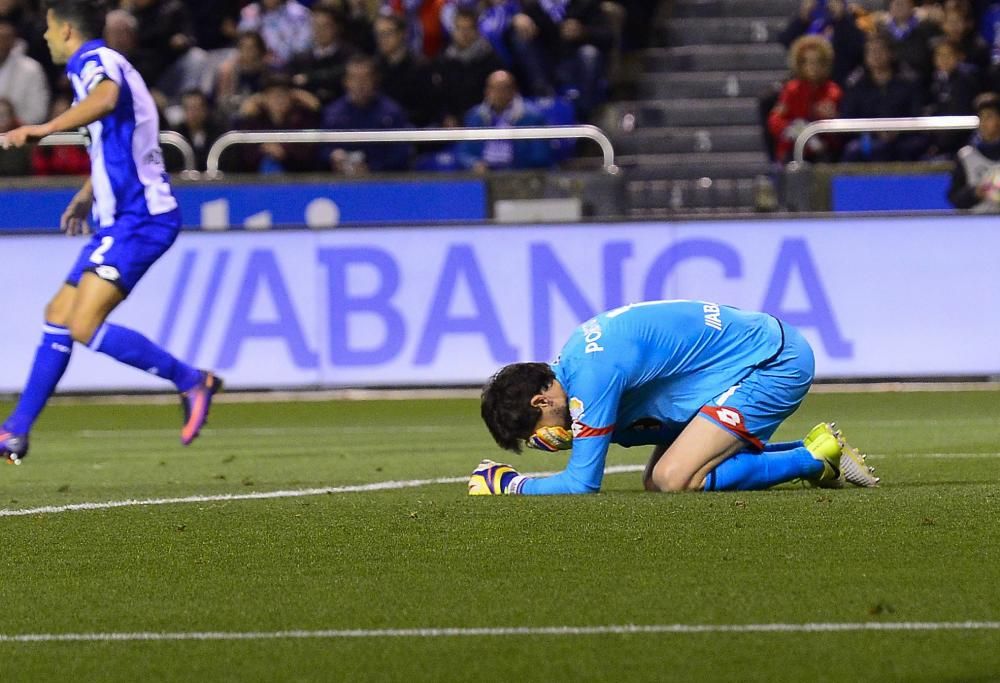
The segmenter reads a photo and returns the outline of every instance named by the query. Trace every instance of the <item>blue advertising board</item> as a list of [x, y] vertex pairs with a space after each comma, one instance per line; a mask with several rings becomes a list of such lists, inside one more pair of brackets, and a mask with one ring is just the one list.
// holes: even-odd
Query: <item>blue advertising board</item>
[[[180, 203], [186, 227], [223, 230], [233, 228], [259, 229], [285, 225], [314, 227], [386, 225], [403, 223], [474, 222], [487, 218], [487, 196], [485, 184], [481, 179], [462, 180], [329, 183], [315, 182], [291, 183], [200, 183], [196, 185], [177, 184], [174, 189]], [[58, 226], [60, 215], [77, 188], [0, 189], [0, 231], [35, 231], [53, 229]]]
[[893, 175], [876, 176], [870, 175], [853, 175], [835, 176], [831, 181], [831, 208], [836, 212], [858, 211], [862, 212], [893, 211], [949, 210], [954, 208], [946, 198], [951, 176], [946, 173], [931, 174]]
[[[574, 328], [597, 312], [644, 300], [692, 298], [770, 312], [802, 331], [814, 349], [819, 377], [1000, 375], [1000, 305], [1000, 270], [994, 266], [1000, 238], [992, 217], [909, 217], [485, 227], [468, 225], [428, 228], [191, 232], [183, 234], [111, 318], [143, 333], [189, 363], [218, 370], [232, 388], [253, 388], [480, 384], [503, 364], [521, 360], [552, 360]], [[18, 283], [17, 295], [4, 298], [5, 332], [0, 337], [0, 392], [19, 391], [38, 343], [38, 320], [47, 300], [59, 286], [84, 241], [53, 235], [0, 237], [9, 282]], [[168, 389], [164, 381], [79, 346], [61, 386], [66, 390]]]

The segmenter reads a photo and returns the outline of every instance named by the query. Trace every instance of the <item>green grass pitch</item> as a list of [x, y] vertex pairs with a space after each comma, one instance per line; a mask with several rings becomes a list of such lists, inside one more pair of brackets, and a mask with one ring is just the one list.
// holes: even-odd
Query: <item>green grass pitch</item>
[[[274, 499], [188, 502], [0, 517], [0, 681], [332, 681], [341, 680], [700, 681], [1000, 681], [1000, 629], [604, 633], [538, 633], [532, 628], [559, 627], [994, 622], [1000, 619], [1000, 392], [977, 392], [814, 394], [776, 436], [796, 439], [820, 419], [836, 419], [884, 477], [881, 489], [825, 491], [786, 487], [764, 492], [662, 495], [643, 493], [637, 472], [609, 475], [598, 496], [544, 498], [468, 498], [463, 482]], [[480, 424], [475, 400], [269, 403], [220, 402], [204, 435], [188, 450], [178, 446], [179, 408], [163, 405], [62, 404], [51, 406], [34, 432], [31, 455], [22, 466], [0, 467], [0, 510], [78, 503], [332, 487], [467, 475], [482, 457], [505, 459], [524, 471], [560, 470], [564, 458], [542, 454], [502, 457]], [[336, 630], [322, 638], [260, 637], [241, 640], [53, 641], [58, 634], [122, 634], [261, 633]], [[524, 634], [415, 633], [406, 629], [456, 629], [527, 628]], [[614, 449], [608, 465], [639, 465], [649, 449]], [[27, 633], [44, 637], [34, 642], [12, 639]]]

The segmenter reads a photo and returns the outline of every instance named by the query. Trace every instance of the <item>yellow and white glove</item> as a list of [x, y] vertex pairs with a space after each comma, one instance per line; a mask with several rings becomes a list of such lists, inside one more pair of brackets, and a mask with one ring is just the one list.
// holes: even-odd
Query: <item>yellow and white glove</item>
[[526, 478], [509, 465], [495, 462], [485, 458], [471, 475], [468, 486], [469, 495], [490, 495], [519, 494], [522, 483]]

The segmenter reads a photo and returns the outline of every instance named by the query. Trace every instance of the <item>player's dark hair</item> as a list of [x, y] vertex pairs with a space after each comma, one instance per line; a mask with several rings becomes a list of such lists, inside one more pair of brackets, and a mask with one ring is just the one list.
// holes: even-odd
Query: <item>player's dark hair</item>
[[46, 9], [51, 11], [61, 20], [72, 24], [80, 34], [89, 39], [98, 38], [103, 34], [105, 19], [108, 10], [106, 0], [47, 0], [45, 4]]
[[521, 442], [531, 436], [542, 414], [541, 409], [531, 405], [531, 398], [549, 388], [556, 378], [550, 366], [545, 363], [532, 362], [507, 365], [495, 374], [483, 388], [481, 400], [481, 415], [495, 441], [501, 448], [517, 453], [521, 453]]

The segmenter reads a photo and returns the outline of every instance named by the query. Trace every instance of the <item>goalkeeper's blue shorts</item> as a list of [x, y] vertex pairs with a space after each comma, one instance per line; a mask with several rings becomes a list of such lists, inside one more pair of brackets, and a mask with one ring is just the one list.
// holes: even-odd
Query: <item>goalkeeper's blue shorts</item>
[[781, 350], [768, 362], [754, 369], [738, 383], [701, 408], [698, 415], [709, 420], [758, 449], [762, 449], [781, 423], [797, 409], [808, 392], [814, 377], [814, 357], [812, 349], [802, 335], [792, 326], [783, 323], [783, 342]]

